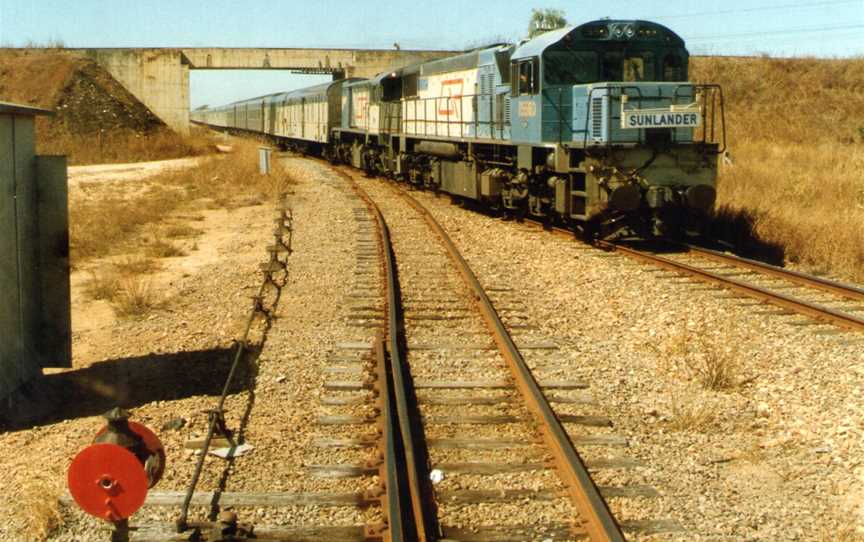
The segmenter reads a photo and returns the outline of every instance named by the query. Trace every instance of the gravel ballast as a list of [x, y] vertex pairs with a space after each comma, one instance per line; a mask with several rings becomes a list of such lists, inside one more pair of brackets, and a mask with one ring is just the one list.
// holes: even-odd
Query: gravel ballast
[[[535, 229], [456, 207], [447, 198], [412, 192], [444, 226], [487, 290], [538, 379], [588, 383], [588, 389], [551, 391], [572, 401], [551, 404], [559, 415], [606, 416], [612, 428], [564, 423], [586, 463], [627, 458], [635, 466], [591, 471], [598, 486], [655, 488], [660, 497], [610, 498], [610, 507], [620, 520], [673, 520], [684, 531], [627, 538], [659, 540], [856, 540], [864, 534], [864, 341], [854, 334], [837, 334], [802, 317], [772, 315], [769, 307]], [[373, 416], [369, 391], [335, 392], [324, 388], [331, 381], [360, 381], [369, 370], [365, 352], [343, 347], [350, 343], [371, 344], [381, 319], [377, 277], [367, 274], [376, 264], [362, 247], [370, 232], [357, 217], [362, 204], [326, 164], [290, 157], [283, 162], [298, 180], [288, 200], [295, 217], [294, 253], [289, 260], [289, 277], [258, 363], [255, 394], [233, 393], [226, 404], [229, 427], [236, 427], [251, 403], [244, 437], [255, 449], [237, 460], [225, 479], [225, 491], [356, 492], [374, 487], [378, 477], [327, 478], [311, 475], [310, 466], [364, 463], [371, 451], [317, 447], [323, 438], [357, 438], [374, 434], [374, 424], [321, 425], [321, 416]], [[149, 319], [118, 322], [111, 330], [114, 341], [93, 350], [84, 331], [74, 339], [89, 357], [65, 378], [94, 384], [109, 383], [132, 403], [133, 419], [157, 430], [168, 451], [168, 467], [157, 491], [184, 491], [197, 458], [183, 443], [202, 436], [232, 354], [231, 347], [248, 313], [271, 239], [273, 208], [259, 205], [212, 215], [228, 223], [219, 240], [218, 263], [193, 268], [164, 288], [165, 304]], [[0, 510], [9, 519], [0, 526], [1, 540], [106, 540], [110, 527], [67, 504], [55, 505], [65, 489], [65, 470], [74, 454], [89, 443], [102, 421], [96, 417], [111, 400], [82, 387], [80, 401], [64, 415], [0, 434], [4, 480]], [[444, 300], [444, 288], [456, 288], [459, 281], [444, 277], [437, 247], [426, 246], [400, 271], [415, 294], [407, 300], [412, 311], [444, 317], [456, 328], [444, 334], [432, 319], [409, 321], [409, 343], [471, 346], [488, 339], [481, 328], [459, 325], [471, 305]], [[411, 362], [415, 379], [496, 379], [503, 368], [491, 349], [451, 356], [437, 349], [417, 349]], [[240, 519], [264, 525], [360, 525], [379, 520], [380, 509], [318, 507], [238, 508]], [[456, 525], [470, 525], [474, 514], [488, 513], [509, 525], [539, 518], [557, 522], [573, 514], [566, 502], [549, 507], [448, 506], [442, 514]], [[438, 490], [556, 486], [554, 470], [526, 474], [445, 476]], [[429, 424], [428, 438], [463, 436], [467, 427], [476, 438], [531, 436], [530, 424], [519, 422], [502, 425]], [[432, 448], [433, 462], [509, 461], [508, 454]], [[208, 456], [199, 491], [218, 488], [226, 462]], [[174, 520], [177, 508], [146, 507], [134, 517], [139, 522]], [[472, 407], [477, 415], [524, 415], [523, 410], [509, 407]], [[726, 369], [726, 386], [708, 387], [710, 369]], [[447, 407], [426, 405], [422, 413], [432, 419], [453, 414]], [[406, 207], [391, 210], [389, 220], [421, 220]], [[426, 242], [390, 224], [404, 246]], [[358, 405], [322, 404], [322, 398], [358, 396]], [[459, 395], [452, 391], [418, 390], [419, 397]], [[383, 181], [363, 180], [363, 187], [384, 193]], [[192, 518], [205, 518], [209, 509], [193, 506]], [[180, 429], [159, 429], [181, 418], [187, 421]], [[536, 455], [526, 446], [521, 458], [533, 462]], [[513, 390], [484, 390], [477, 394], [509, 394]]]
[[[497, 219], [451, 205], [446, 198], [414, 192], [451, 235], [484, 286], [511, 289], [493, 297], [496, 304], [520, 300], [542, 335], [555, 337], [561, 348], [553, 360], [555, 377], [587, 380], [600, 412], [612, 419], [615, 431], [629, 439], [628, 454], [640, 459], [648, 468], [620, 472], [602, 471], [594, 475], [597, 483], [648, 483], [661, 493], [662, 499], [612, 500], [610, 505], [622, 520], [637, 515], [676, 519], [687, 531], [659, 537], [686, 540], [852, 540], [864, 530], [864, 479], [862, 423], [864, 416], [864, 341], [854, 334], [823, 334], [826, 326], [812, 326], [805, 318], [760, 314], [771, 307], [753, 305], [752, 300], [735, 298], [724, 290], [691, 281], [538, 230], [527, 225]], [[727, 389], [711, 390], [702, 383], [707, 367], [727, 367], [733, 384]], [[548, 374], [530, 355], [525, 358], [541, 375]], [[582, 456], [591, 459], [592, 450], [579, 448]]]

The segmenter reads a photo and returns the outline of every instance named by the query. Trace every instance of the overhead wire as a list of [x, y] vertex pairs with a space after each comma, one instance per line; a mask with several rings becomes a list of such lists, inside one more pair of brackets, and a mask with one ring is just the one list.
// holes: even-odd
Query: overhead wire
[[856, 3], [864, 5], [863, 0], [830, 0], [830, 1], [802, 3], [768, 6], [734, 9], [729, 9], [699, 12], [662, 15], [651, 15], [650, 19], [672, 19], [721, 15], [732, 14], [739, 14], [766, 11], [786, 10], [800, 8], [810, 8], [830, 6], [844, 4], [852, 4]]
[[785, 29], [752, 31], [736, 33], [722, 34], [699, 36], [694, 36], [685, 38], [688, 42], [708, 40], [721, 40], [745, 38], [749, 36], [756, 36], [758, 37], [770, 35], [795, 34], [819, 32], [827, 32], [845, 30], [859, 29], [864, 28], [864, 24], [853, 24], [849, 25], [841, 25], [817, 27], [804, 27]]

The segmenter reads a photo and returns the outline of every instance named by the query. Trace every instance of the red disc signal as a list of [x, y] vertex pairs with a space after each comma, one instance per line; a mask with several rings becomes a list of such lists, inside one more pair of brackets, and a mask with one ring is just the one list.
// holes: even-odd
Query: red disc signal
[[[144, 446], [151, 457], [147, 462], [146, 466], [149, 470], [148, 474], [148, 487], [152, 488], [161, 478], [164, 472], [166, 463], [166, 456], [163, 445], [155, 433], [145, 426], [136, 422], [128, 421], [127, 423], [130, 431], [138, 436], [142, 439]], [[96, 439], [107, 431], [109, 426], [106, 425], [96, 433]]]
[[116, 522], [131, 516], [145, 503], [148, 487], [148, 478], [142, 465], [135, 455], [121, 446], [103, 443], [89, 446], [80, 452], [73, 460], [69, 468], [67, 479], [70, 492], [78, 505], [87, 513], [105, 520]]

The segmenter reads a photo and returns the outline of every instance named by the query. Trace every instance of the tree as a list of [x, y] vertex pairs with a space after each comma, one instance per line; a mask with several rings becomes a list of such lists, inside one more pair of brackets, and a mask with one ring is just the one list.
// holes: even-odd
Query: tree
[[549, 8], [539, 9], [533, 9], [528, 29], [528, 37], [531, 38], [539, 34], [566, 26], [567, 22], [562, 10]]

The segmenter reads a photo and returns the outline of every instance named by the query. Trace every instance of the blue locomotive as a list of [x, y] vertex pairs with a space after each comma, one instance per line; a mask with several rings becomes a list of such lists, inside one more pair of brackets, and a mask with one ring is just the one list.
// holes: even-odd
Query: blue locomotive
[[699, 230], [714, 204], [718, 154], [726, 150], [723, 98], [720, 86], [688, 83], [688, 53], [682, 39], [663, 25], [639, 20], [600, 20], [548, 32], [516, 44], [499, 44], [454, 56], [396, 69], [369, 79], [341, 80], [311, 88], [253, 99], [193, 113], [194, 121], [216, 126], [262, 132], [321, 153], [327, 158], [469, 200], [518, 217], [529, 215], [549, 222], [570, 226], [590, 237], [670, 235]]

